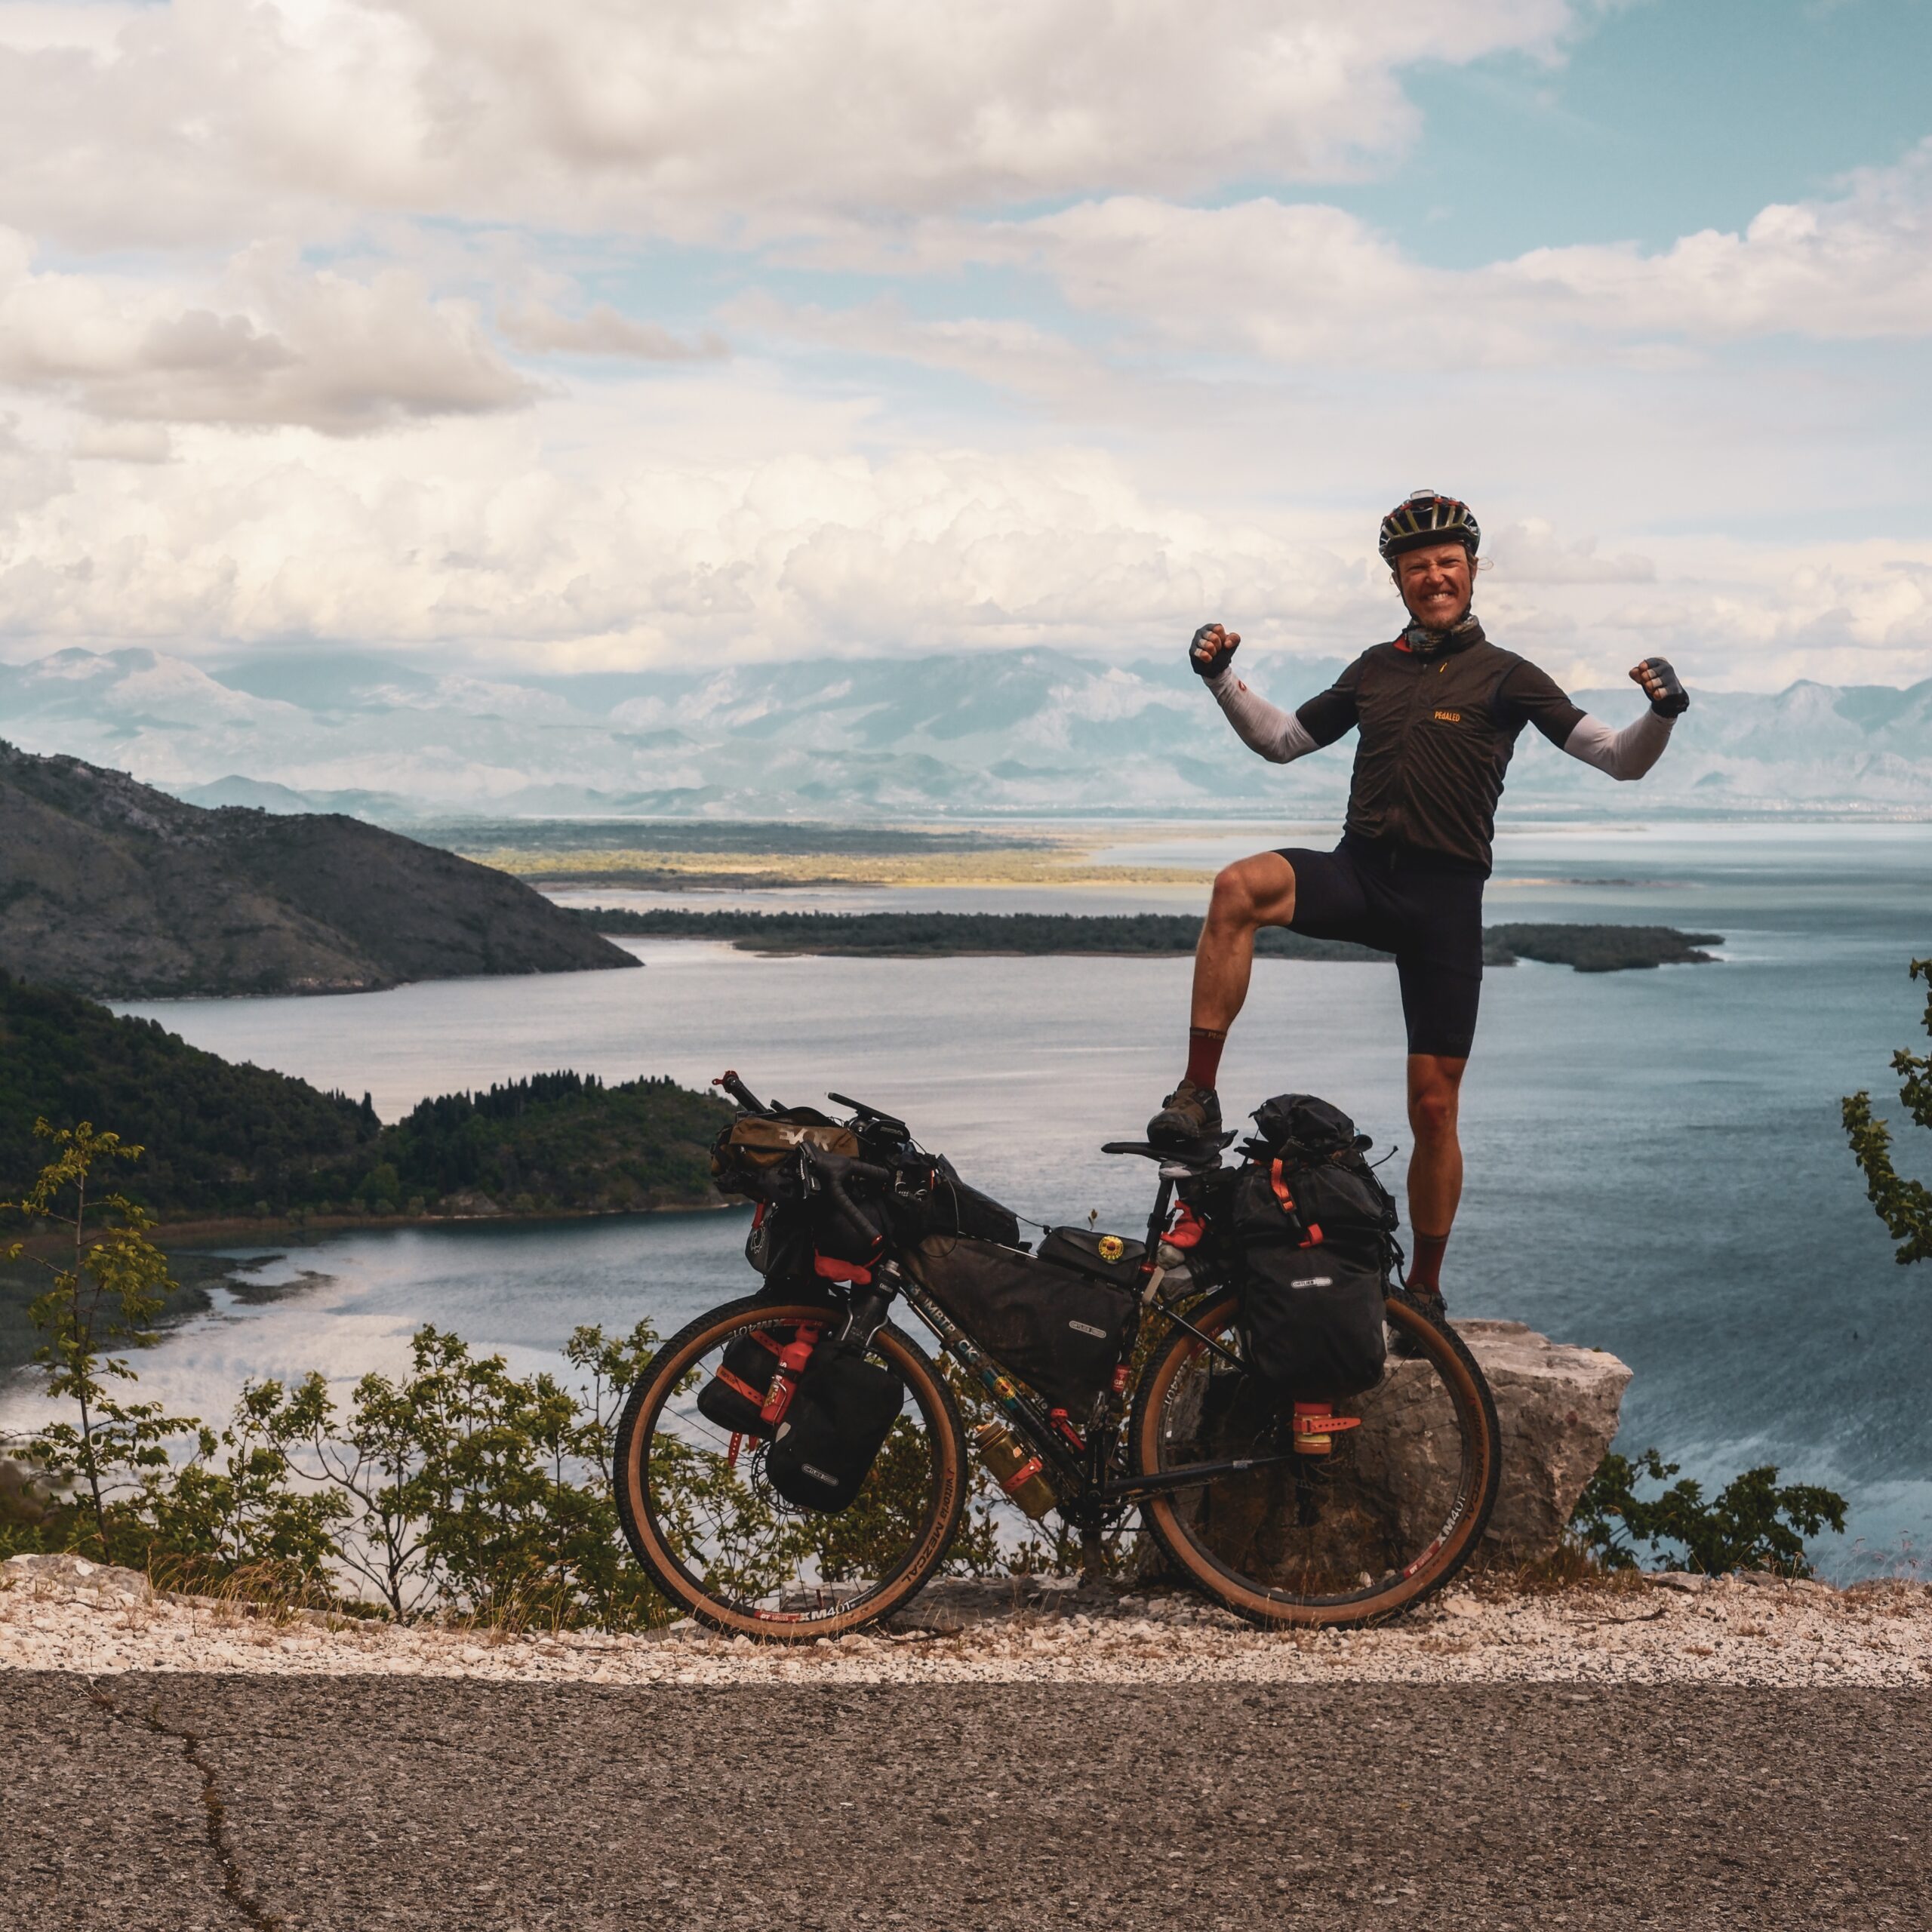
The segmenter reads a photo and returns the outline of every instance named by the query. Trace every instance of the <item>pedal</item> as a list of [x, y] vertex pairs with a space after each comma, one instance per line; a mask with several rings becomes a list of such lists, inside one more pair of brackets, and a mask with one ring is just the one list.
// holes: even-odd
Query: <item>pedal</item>
[[1331, 1454], [1336, 1435], [1360, 1426], [1360, 1418], [1335, 1415], [1328, 1403], [1294, 1403], [1291, 1427], [1294, 1447], [1297, 1454], [1313, 1456]]

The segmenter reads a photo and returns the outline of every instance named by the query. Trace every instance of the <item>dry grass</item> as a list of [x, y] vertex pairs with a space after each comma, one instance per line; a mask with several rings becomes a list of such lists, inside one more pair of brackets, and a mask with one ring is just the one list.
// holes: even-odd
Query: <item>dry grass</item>
[[1200, 886], [1212, 881], [1212, 871], [1189, 866], [1097, 865], [1085, 848], [1070, 844], [1055, 850], [868, 855], [752, 854], [590, 849], [538, 853], [504, 848], [471, 854], [476, 862], [526, 878], [573, 886], [703, 887], [737, 884], [748, 888], [816, 887], [829, 885], [895, 887], [1088, 886]]

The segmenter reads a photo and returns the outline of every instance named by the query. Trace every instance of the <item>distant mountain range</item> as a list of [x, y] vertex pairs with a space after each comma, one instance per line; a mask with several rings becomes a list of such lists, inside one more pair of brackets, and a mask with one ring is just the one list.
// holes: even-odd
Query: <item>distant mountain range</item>
[[[1257, 759], [1236, 741], [1183, 663], [1112, 666], [1044, 650], [732, 666], [721, 670], [486, 678], [349, 654], [269, 656], [217, 673], [144, 648], [97, 653], [73, 648], [0, 671], [0, 734], [31, 749], [66, 752], [122, 769], [197, 805], [254, 804], [272, 812], [334, 811], [392, 824], [464, 816], [869, 819], [963, 816], [1334, 814], [1345, 797], [1350, 758], [1345, 746], [1283, 769]], [[1667, 758], [1640, 787], [1616, 786], [1525, 732], [1512, 774], [1505, 811], [1531, 817], [1814, 811], [1909, 817], [1932, 810], [1932, 680], [1906, 688], [1798, 683], [1777, 694], [1700, 693]], [[1291, 706], [1331, 680], [1342, 661], [1262, 658], [1243, 667], [1276, 701]], [[1629, 688], [1577, 694], [1578, 701], [1617, 724], [1635, 715], [1639, 700]]]
[[636, 960], [515, 878], [352, 817], [202, 809], [69, 756], [35, 757], [0, 742], [0, 974], [106, 998], [365, 990], [412, 980], [635, 967]]

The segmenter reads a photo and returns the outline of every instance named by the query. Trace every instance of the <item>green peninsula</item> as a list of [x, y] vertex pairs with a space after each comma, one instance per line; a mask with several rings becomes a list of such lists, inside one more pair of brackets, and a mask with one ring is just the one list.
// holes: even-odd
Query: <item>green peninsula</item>
[[[953, 912], [838, 912], [579, 908], [575, 915], [604, 935], [712, 940], [758, 953], [905, 958], [940, 957], [964, 955], [1162, 956], [1192, 954], [1201, 926], [1197, 915], [1106, 915]], [[1684, 933], [1668, 927], [1514, 924], [1485, 929], [1485, 964], [1506, 967], [1525, 958], [1592, 972], [1712, 962], [1704, 947], [1722, 943], [1718, 935]], [[1325, 961], [1386, 960], [1389, 955], [1364, 947], [1269, 928], [1257, 934], [1257, 956]]]
[[32, 1132], [36, 1117], [66, 1127], [85, 1118], [148, 1149], [119, 1184], [164, 1223], [454, 1214], [608, 1212], [709, 1205], [709, 1145], [734, 1109], [721, 1100], [655, 1078], [607, 1086], [593, 1076], [561, 1072], [425, 1100], [401, 1121], [384, 1126], [370, 1105], [267, 1069], [232, 1063], [189, 1045], [154, 1021], [116, 1016], [92, 1000], [0, 974], [0, 1198], [17, 1197], [44, 1160], [45, 1146]]

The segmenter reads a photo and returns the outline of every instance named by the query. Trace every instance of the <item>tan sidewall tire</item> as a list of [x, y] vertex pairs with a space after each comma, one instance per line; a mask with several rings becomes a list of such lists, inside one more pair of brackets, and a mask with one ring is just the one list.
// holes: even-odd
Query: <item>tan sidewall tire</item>
[[[1450, 1580], [1472, 1554], [1493, 1511], [1500, 1474], [1500, 1428], [1491, 1392], [1465, 1345], [1451, 1331], [1440, 1331], [1399, 1298], [1391, 1296], [1387, 1303], [1388, 1321], [1424, 1340], [1430, 1358], [1456, 1397], [1481, 1418], [1477, 1448], [1480, 1466], [1470, 1488], [1474, 1500], [1425, 1567], [1387, 1592], [1359, 1601], [1309, 1605], [1283, 1600], [1250, 1587], [1208, 1560], [1185, 1533], [1170, 1500], [1157, 1497], [1143, 1506], [1143, 1521], [1169, 1558], [1195, 1586], [1238, 1614], [1262, 1625], [1334, 1627], [1377, 1623], [1411, 1607]], [[1130, 1430], [1131, 1455], [1136, 1474], [1153, 1475], [1160, 1470], [1160, 1417], [1172, 1380], [1198, 1346], [1178, 1326], [1148, 1364], [1137, 1392]], [[1233, 1294], [1217, 1297], [1189, 1315], [1195, 1325], [1214, 1334], [1230, 1315]]]
[[665, 1595], [708, 1627], [769, 1642], [807, 1643], [860, 1629], [905, 1605], [943, 1563], [963, 1514], [968, 1486], [964, 1431], [950, 1392], [930, 1357], [909, 1336], [890, 1324], [880, 1329], [873, 1344], [902, 1376], [931, 1429], [940, 1464], [939, 1503], [912, 1558], [888, 1586], [851, 1609], [785, 1619], [753, 1615], [708, 1598], [685, 1574], [659, 1536], [645, 1498], [643, 1452], [663, 1404], [691, 1364], [736, 1327], [826, 1319], [823, 1303], [781, 1304], [748, 1300], [716, 1309], [696, 1320], [663, 1346], [633, 1388], [618, 1427], [613, 1465], [620, 1523], [634, 1555]]

